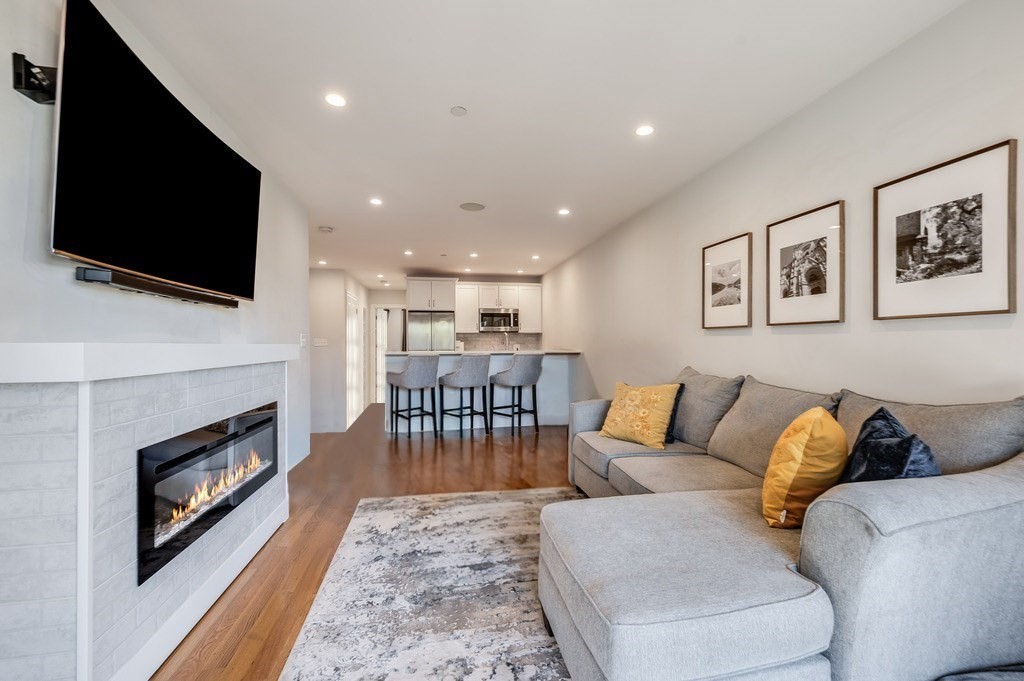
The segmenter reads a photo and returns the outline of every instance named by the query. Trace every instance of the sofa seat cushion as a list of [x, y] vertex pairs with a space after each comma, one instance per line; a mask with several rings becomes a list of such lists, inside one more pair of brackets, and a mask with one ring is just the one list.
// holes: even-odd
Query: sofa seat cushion
[[704, 454], [691, 454], [674, 456], [621, 458], [611, 461], [608, 480], [621, 495], [676, 492], [700, 490], [716, 490], [761, 488], [763, 480], [739, 467]]
[[701, 679], [750, 672], [815, 655], [828, 647], [833, 627], [833, 609], [824, 591], [792, 569], [799, 548], [800, 531], [770, 529], [760, 516], [760, 488], [744, 490], [705, 491], [592, 499], [548, 505], [541, 513], [541, 559], [573, 618], [573, 623], [606, 677], [611, 680]]
[[851, 450], [863, 424], [879, 407], [883, 407], [902, 423], [908, 432], [917, 436], [929, 446], [943, 474], [969, 472], [1002, 463], [1024, 450], [1024, 397], [1004, 402], [951, 405], [912, 404], [880, 400], [843, 389], [838, 411], [838, 421], [848, 435], [848, 443]]
[[598, 431], [579, 433], [573, 442], [573, 456], [603, 478], [608, 479], [608, 467], [611, 460], [621, 457], [640, 456], [667, 456], [687, 453], [704, 454], [704, 450], [679, 441], [665, 444], [665, 449], [657, 449], [634, 443], [600, 436]]
[[798, 416], [815, 407], [821, 407], [834, 414], [839, 394], [820, 394], [762, 383], [751, 376], [747, 376], [734, 405], [723, 417], [712, 435], [707, 452], [712, 456], [737, 465], [756, 475], [764, 477], [773, 450], [779, 438], [785, 430]]

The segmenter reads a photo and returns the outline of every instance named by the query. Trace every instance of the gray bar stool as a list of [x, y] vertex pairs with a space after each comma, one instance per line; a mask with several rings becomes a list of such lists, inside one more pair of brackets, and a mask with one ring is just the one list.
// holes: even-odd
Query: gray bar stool
[[[424, 424], [424, 417], [429, 416], [432, 420], [434, 436], [437, 435], [438, 425], [436, 415], [436, 387], [439, 358], [437, 353], [427, 355], [409, 355], [406, 367], [400, 372], [388, 372], [386, 379], [391, 391], [391, 409], [392, 431], [397, 434], [399, 418], [407, 419], [407, 436], [411, 437], [411, 420], [419, 416], [421, 431]], [[398, 407], [400, 388], [407, 389], [407, 405], [403, 410]], [[430, 388], [431, 411], [424, 410], [424, 390]], [[417, 409], [412, 406], [412, 390], [419, 390], [420, 403]]]
[[[491, 410], [491, 425], [493, 429], [495, 415], [506, 417], [514, 421], [518, 418], [518, 427], [522, 429], [522, 414], [532, 414], [534, 422], [534, 429], [538, 429], [537, 406], [537, 394], [536, 385], [541, 374], [543, 353], [518, 353], [513, 356], [512, 365], [507, 369], [490, 376]], [[505, 405], [496, 405], [494, 395], [495, 385], [512, 388], [512, 395], [511, 404]], [[524, 409], [523, 404], [523, 387], [531, 387], [532, 397], [531, 409]], [[507, 409], [507, 412], [497, 411]]]
[[[461, 438], [463, 434], [464, 417], [470, 417], [470, 427], [471, 431], [476, 416], [483, 416], [485, 433], [491, 432], [488, 417], [488, 403], [486, 390], [489, 374], [490, 356], [482, 354], [464, 354], [455, 370], [439, 378], [440, 390], [441, 427], [443, 432], [445, 416], [451, 415], [459, 417], [459, 433]], [[445, 409], [445, 387], [458, 389], [460, 398], [458, 407]], [[482, 399], [482, 411], [476, 409], [476, 387], [480, 388]], [[470, 405], [466, 406], [464, 400], [465, 391], [468, 387], [470, 394]]]

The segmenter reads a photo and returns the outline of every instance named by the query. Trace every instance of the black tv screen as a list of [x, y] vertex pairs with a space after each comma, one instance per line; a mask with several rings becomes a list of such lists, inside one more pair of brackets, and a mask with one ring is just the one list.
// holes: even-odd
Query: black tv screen
[[56, 169], [52, 232], [52, 251], [76, 260], [216, 294], [251, 300], [254, 294], [261, 173], [216, 136], [160, 83], [88, 0], [67, 0], [58, 96]]

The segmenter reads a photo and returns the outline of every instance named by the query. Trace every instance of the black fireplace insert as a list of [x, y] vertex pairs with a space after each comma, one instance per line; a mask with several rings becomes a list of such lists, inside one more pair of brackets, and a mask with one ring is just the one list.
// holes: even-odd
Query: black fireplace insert
[[200, 537], [275, 475], [278, 469], [277, 442], [277, 402], [209, 425], [142, 449], [138, 453], [138, 582], [139, 586]]

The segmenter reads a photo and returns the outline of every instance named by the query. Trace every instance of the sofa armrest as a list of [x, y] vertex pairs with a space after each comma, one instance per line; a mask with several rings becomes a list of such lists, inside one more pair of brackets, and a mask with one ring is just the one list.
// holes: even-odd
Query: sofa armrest
[[832, 601], [836, 620], [829, 656], [836, 679], [934, 678], [953, 672], [1024, 660], [1024, 638], [1019, 635], [1024, 615], [1024, 541], [1024, 453], [998, 466], [975, 472], [930, 478], [857, 483], [837, 486], [820, 497], [808, 510], [801, 539], [800, 572], [822, 586]]
[[611, 400], [595, 399], [570, 403], [568, 434], [568, 476], [571, 483], [575, 485], [574, 468], [575, 458], [573, 452], [573, 442], [577, 433], [601, 430], [611, 404]]

